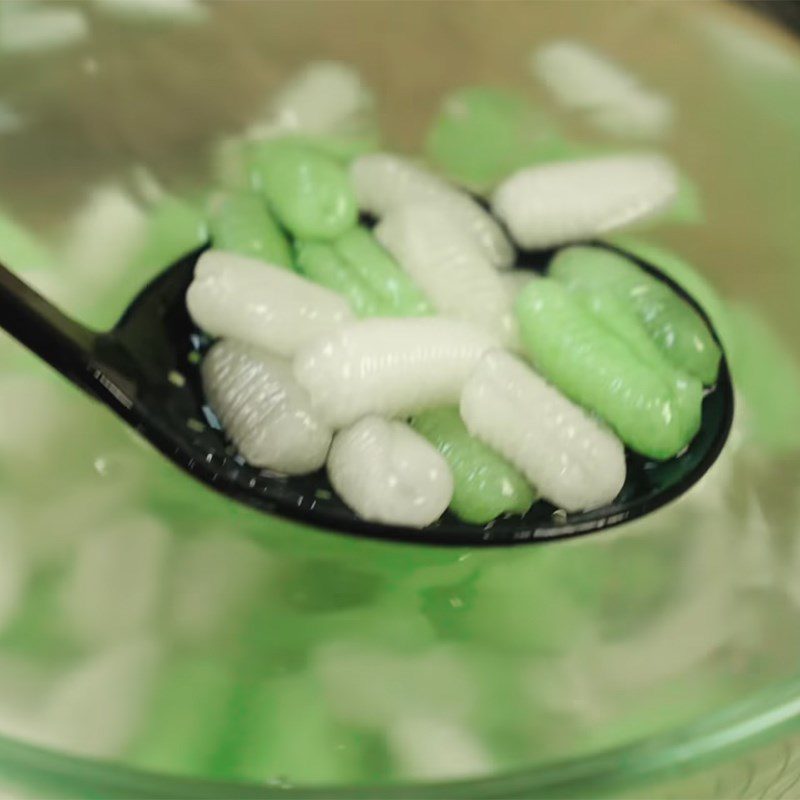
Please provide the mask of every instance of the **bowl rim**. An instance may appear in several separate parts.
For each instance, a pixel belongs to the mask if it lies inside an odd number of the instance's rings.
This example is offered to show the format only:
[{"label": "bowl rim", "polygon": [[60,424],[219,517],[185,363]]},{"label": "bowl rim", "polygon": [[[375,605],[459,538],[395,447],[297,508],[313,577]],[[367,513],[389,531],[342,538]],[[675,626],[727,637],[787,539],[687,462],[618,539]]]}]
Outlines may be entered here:
[{"label": "bowl rim", "polygon": [[[382,784],[327,785],[274,785],[192,778],[129,767],[115,761],[76,755],[24,741],[24,736],[0,734],[0,785],[19,786],[27,796],[32,788],[56,797],[83,797],[87,789],[95,796],[110,800],[125,798],[132,800],[248,800],[253,797],[269,800],[444,800],[458,796],[475,800],[494,798],[585,798],[588,788],[595,797],[661,780],[680,779],[760,746],[767,746],[781,736],[800,732],[800,676],[755,690],[746,697],[684,723],[625,744],[591,751],[576,756],[475,778],[426,782],[405,781]],[[767,27],[800,36],[800,0],[788,0],[784,3],[753,3],[746,0],[732,0],[737,12],[763,18]]]},{"label": "bowl rim", "polygon": [[74,755],[0,735],[0,765],[5,783],[52,792],[53,797],[82,797],[87,790],[108,800],[127,798],[138,800],[216,800],[260,798],[270,800],[442,800],[460,797],[476,800],[494,798],[585,798],[588,787],[594,796],[605,796],[608,792],[633,789],[645,783],[684,777],[759,745],[768,745],[781,735],[800,731],[800,678],[767,687],[713,713],[664,732],[652,734],[634,742],[531,767],[476,778],[425,782],[402,781],[384,784],[320,785],[275,785],[191,778],[127,767],[113,761]]}]

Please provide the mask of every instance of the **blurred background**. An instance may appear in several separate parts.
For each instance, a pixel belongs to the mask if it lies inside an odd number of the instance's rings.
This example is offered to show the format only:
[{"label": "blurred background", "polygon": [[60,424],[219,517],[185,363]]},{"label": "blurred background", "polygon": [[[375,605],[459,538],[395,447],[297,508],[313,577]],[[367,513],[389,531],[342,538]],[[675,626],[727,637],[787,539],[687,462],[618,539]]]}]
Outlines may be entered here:
[{"label": "blurred background", "polygon": [[[202,201],[209,190],[238,181],[237,144],[270,123],[273,97],[311,61],[334,60],[354,66],[373,98],[361,123],[380,148],[426,155],[426,135],[449,93],[466,85],[506,87],[530,104],[533,119],[569,152],[619,152],[652,147],[671,155],[685,177],[680,201],[669,214],[620,240],[654,255],[705,305],[724,342],[738,391],[735,427],[719,462],[699,485],[665,509],[617,530],[568,543],[470,552],[358,541],[262,517],[194,484],[3,334],[0,345],[0,782],[7,797],[508,797],[512,796],[791,797],[800,794],[800,607],[800,154],[800,47],[793,36],[750,8],[720,3],[622,2],[505,2],[98,0],[92,2],[0,0],[0,259],[79,319],[98,327],[112,324],[135,290],[175,258],[203,241]],[[531,64],[539,47],[563,38],[586,44],[621,66],[668,102],[670,125],[638,128],[629,118],[560,107],[537,78]]]}]

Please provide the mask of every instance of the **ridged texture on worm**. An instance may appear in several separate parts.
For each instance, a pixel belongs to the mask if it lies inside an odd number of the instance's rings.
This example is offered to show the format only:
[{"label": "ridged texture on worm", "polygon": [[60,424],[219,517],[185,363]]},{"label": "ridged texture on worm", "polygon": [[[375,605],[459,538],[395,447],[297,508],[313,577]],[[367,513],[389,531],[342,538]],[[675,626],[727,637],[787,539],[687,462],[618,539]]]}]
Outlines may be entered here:
[{"label": "ridged texture on worm", "polygon": [[721,351],[705,321],[698,312],[664,283],[648,274],[627,258],[603,248],[589,247],[572,247],[560,252],[550,264],[550,274],[573,290],[582,290],[588,293],[608,291],[615,295],[637,314],[653,340],[677,369],[684,370],[707,384],[715,383],[721,356]]},{"label": "ridged texture on worm", "polygon": [[332,444],[327,467],[331,484],[347,505],[362,518],[388,524],[423,527],[438,519],[450,503],[453,491],[453,482],[448,465],[438,451],[405,423],[369,415],[337,434]]},{"label": "ridged texture on worm", "polygon": [[376,237],[388,249],[440,313],[484,327],[505,343],[511,339],[515,326],[511,302],[498,273],[487,260],[472,238],[448,213],[446,207],[436,200],[406,205],[390,211],[376,228]]},{"label": "ridged texture on worm", "polygon": [[405,158],[385,153],[375,153],[361,156],[354,161],[349,169],[357,200],[360,208],[380,217],[402,206],[433,200],[439,201],[456,223],[469,233],[478,244],[484,255],[495,267],[503,269],[510,267],[514,259],[514,250],[502,228],[480,205],[467,195],[451,186],[441,179]]},{"label": "ridged texture on worm", "polygon": [[248,342],[283,356],[290,356],[304,344],[352,319],[352,314],[346,300],[337,294],[280,267],[272,266],[260,261],[220,251],[210,250],[201,256],[196,266],[194,279],[187,293],[187,306],[194,322],[202,329],[213,336],[233,338]]},{"label": "ridged texture on worm", "polygon": [[308,391],[315,406],[332,427],[344,427],[369,413],[388,417],[409,415],[429,408],[457,403],[464,383],[482,355],[498,343],[482,330],[462,322],[435,317],[403,319],[372,319],[356,322],[315,341],[298,353],[295,362],[295,376]]},{"label": "ridged texture on worm", "polygon": [[289,362],[255,347],[232,340],[223,340],[213,346],[202,364],[202,376],[206,398],[240,453],[251,465],[290,474],[302,474],[314,471],[324,465],[332,435],[331,429],[321,421],[311,406],[307,392],[296,382]]},{"label": "ridged texture on worm", "polygon": [[557,391],[518,359],[502,351],[492,351],[484,357],[465,385],[460,404],[461,415],[469,431],[513,463],[539,491],[542,496],[556,505],[569,511],[589,509],[607,504],[615,498],[624,484],[626,472],[624,447],[614,435]]},{"label": "ridged texture on worm", "polygon": [[417,316],[433,314],[433,307],[421,291],[385,248],[377,242],[372,233],[361,227],[355,227],[331,243],[313,241],[296,243],[297,263],[300,270],[313,280],[344,295],[358,316]]},{"label": "ridged texture on worm", "polygon": [[638,360],[659,375],[665,386],[670,387],[674,401],[674,413],[677,430],[681,431],[679,441],[688,443],[698,430],[701,422],[703,389],[700,380],[675,368],[651,338],[629,302],[609,291],[600,289],[589,291],[575,289],[574,294],[602,325],[625,343]]},{"label": "ridged texture on worm", "polygon": [[476,524],[484,524],[503,514],[524,514],[535,500],[535,494],[529,484],[516,468],[486,445],[471,435],[465,426],[456,407],[445,407],[424,412],[413,418],[412,427],[434,445],[444,457],[452,472],[454,484],[453,496],[450,506],[452,511],[465,522]]},{"label": "ridged texture on worm", "polygon": [[675,169],[667,159],[655,154],[609,156],[544,164],[519,171],[503,182],[494,193],[492,203],[495,214],[506,223],[516,243],[525,248],[544,248],[592,238],[630,225],[657,214],[668,206],[677,193],[678,179]]},{"label": "ridged texture on worm", "polygon": [[[692,439],[700,425],[702,390],[699,381],[672,370],[652,344],[638,321],[624,305],[607,296],[591,296],[591,303],[572,293],[561,284],[551,279],[542,279],[527,286],[518,297],[517,309],[523,346],[537,370],[570,398],[603,418],[631,448],[652,458],[667,459],[679,453]],[[655,354],[652,360],[641,350],[649,345]]]}]

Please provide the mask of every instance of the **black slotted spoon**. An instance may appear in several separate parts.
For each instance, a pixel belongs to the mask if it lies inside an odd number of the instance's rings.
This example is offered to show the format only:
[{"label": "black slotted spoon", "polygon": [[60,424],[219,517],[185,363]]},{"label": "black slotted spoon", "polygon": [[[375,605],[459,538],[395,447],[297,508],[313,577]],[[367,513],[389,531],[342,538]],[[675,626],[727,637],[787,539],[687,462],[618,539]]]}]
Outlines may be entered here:
[{"label": "black slotted spoon", "polygon": [[[310,475],[288,477],[251,467],[238,456],[206,405],[198,365],[212,341],[194,325],[183,300],[201,249],[177,261],[139,292],[112,331],[95,332],[72,320],[0,264],[0,326],[79,388],[108,407],[176,465],[216,491],[265,513],[279,515],[321,528],[361,536],[416,543],[460,546],[499,545],[555,540],[601,530],[641,516],[666,504],[690,488],[714,462],[728,436],[733,414],[733,390],[724,354],[716,385],[704,396],[701,429],[684,453],[665,462],[652,461],[627,450],[627,480],[615,502],[590,511],[566,514],[544,501],[537,502],[524,516],[502,517],[485,526],[466,524],[448,512],[437,523],[422,530],[365,521],[354,514],[334,493],[323,470]],[[618,250],[670,287],[699,311],[714,331],[698,304],[663,273],[629,253]],[[553,253],[521,253],[516,267],[542,271]]]}]

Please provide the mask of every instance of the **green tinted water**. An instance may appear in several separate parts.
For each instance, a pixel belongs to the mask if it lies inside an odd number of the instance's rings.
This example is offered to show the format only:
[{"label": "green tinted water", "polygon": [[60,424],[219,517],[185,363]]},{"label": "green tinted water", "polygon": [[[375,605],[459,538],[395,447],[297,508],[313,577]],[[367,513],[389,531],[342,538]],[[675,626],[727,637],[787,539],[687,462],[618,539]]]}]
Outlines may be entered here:
[{"label": "green tinted water", "polygon": [[[667,268],[704,302],[725,339],[742,399],[735,434],[709,478],[673,506],[617,532],[550,547],[471,553],[368,543],[317,532],[241,509],[195,485],[4,337],[0,344],[0,731],[9,737],[168,773],[285,784],[375,782],[484,773],[570,757],[689,722],[796,673],[800,506],[800,407],[798,403],[800,240],[795,220],[800,197],[800,163],[790,160],[800,127],[799,54],[741,14],[687,4],[512,4],[499,16],[486,4],[320,4],[293,4],[215,4],[207,24],[143,29],[92,16],[92,41],[27,63],[24,84],[10,71],[0,74],[0,95],[30,120],[25,132],[0,137],[2,207],[11,219],[0,227],[1,257],[84,320],[110,323],[138,285],[202,235],[193,207],[204,191],[216,145],[252,122],[271,88],[306,60],[323,55],[351,60],[377,89],[389,144],[419,152],[441,97],[461,85],[498,85],[520,90],[546,108],[524,66],[530,48],[553,37],[572,36],[593,43],[672,97],[680,114],[666,148],[696,182],[706,223],[655,225],[638,238],[679,252],[700,268],[705,281],[670,259]],[[567,117],[560,123],[569,135],[593,145],[614,146]]]}]

